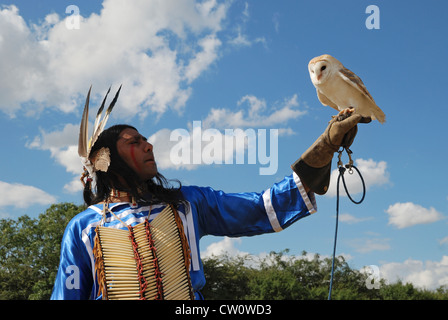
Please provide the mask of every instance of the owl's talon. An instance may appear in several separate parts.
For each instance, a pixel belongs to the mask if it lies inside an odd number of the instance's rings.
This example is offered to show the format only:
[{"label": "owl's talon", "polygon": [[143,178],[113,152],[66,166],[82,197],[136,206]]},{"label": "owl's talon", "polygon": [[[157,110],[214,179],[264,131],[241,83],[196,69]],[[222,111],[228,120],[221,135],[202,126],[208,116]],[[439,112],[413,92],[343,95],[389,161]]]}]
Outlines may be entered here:
[{"label": "owl's talon", "polygon": [[346,108],[340,111],[337,116],[338,121],[341,121],[351,116],[352,112],[353,114],[355,110],[353,107],[348,107],[350,108]]}]

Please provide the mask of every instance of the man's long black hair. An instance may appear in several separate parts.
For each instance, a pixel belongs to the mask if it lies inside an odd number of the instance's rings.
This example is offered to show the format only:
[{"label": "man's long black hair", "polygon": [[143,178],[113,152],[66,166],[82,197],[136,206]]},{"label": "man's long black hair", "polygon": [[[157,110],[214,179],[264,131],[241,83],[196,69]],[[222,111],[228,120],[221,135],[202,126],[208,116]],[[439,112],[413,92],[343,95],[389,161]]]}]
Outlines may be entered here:
[{"label": "man's long black hair", "polygon": [[[137,130],[133,126],[122,124],[111,126],[102,132],[95,143],[90,153],[92,155],[98,150],[104,147],[109,148],[111,162],[107,172],[96,171],[96,187],[92,185],[91,181],[87,182],[84,188],[83,196],[86,204],[90,205],[107,200],[110,196],[113,189],[130,193],[138,202],[151,203],[162,203],[172,204],[176,206],[183,201],[182,194],[180,190],[181,186],[180,182],[176,181],[179,185],[177,188],[172,186],[168,180],[161,174],[157,173],[152,179],[142,182],[141,181],[135,171],[130,168],[118,153],[117,147],[117,143],[120,133],[127,128]],[[96,190],[92,190],[93,186]]]}]

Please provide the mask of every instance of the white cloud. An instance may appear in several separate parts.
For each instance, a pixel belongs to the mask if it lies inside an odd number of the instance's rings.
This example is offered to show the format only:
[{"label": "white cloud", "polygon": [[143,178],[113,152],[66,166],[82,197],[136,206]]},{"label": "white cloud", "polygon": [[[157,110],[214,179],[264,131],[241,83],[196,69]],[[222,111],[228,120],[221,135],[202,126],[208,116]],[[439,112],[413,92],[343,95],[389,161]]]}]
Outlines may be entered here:
[{"label": "white cloud", "polygon": [[70,124],[66,124],[62,130],[56,130],[52,132],[47,132],[41,129],[41,134],[35,137],[34,140],[26,144],[27,147],[42,150],[50,151],[51,158],[53,158],[57,163],[65,168],[67,172],[74,174],[75,176],[72,181],[64,186],[64,189],[69,192],[76,192],[82,190],[82,184],[79,179],[79,178],[82,173],[82,165],[78,153],[78,146],[79,125]]},{"label": "white cloud", "polygon": [[248,2],[245,2],[244,9],[242,13],[244,17],[245,16],[247,18],[251,17],[250,16],[249,10],[249,6]]},{"label": "white cloud", "polygon": [[233,35],[228,39],[228,44],[235,47],[249,47],[255,44],[261,43],[266,49],[267,45],[267,42],[265,37],[260,36],[252,39],[247,36],[244,30],[246,29],[247,22],[249,21],[251,15],[250,14],[249,6],[248,2],[245,2],[243,11],[242,11],[240,19],[241,21],[240,23],[236,23],[233,32],[237,35]]},{"label": "white cloud", "polygon": [[277,12],[273,14],[272,20],[276,33],[279,33],[280,25],[280,14]]},{"label": "white cloud", "polygon": [[18,208],[27,208],[33,205],[37,204],[42,205],[46,205],[51,204],[56,202],[56,198],[40,189],[33,186],[26,185],[15,183],[8,183],[0,181],[0,207],[7,206],[12,206]]},{"label": "white cloud", "polygon": [[198,43],[202,49],[202,51],[196,53],[195,57],[190,60],[190,62],[185,71],[185,77],[190,84],[193,81],[213,63],[218,57],[218,49],[222,43],[216,36],[212,35],[204,38]]},{"label": "white cloud", "polygon": [[42,100],[42,95],[38,93],[43,89],[43,74],[45,73],[46,63],[45,54],[41,46],[38,42],[34,41],[33,36],[22,17],[18,15],[18,9],[14,6],[4,6],[0,11],[0,57],[0,70],[2,70],[2,77],[0,77],[0,109],[11,116],[20,108],[20,103],[34,99]]},{"label": "white cloud", "polygon": [[[380,186],[390,183],[389,178],[389,173],[387,170],[387,163],[384,161],[377,162],[372,159],[365,160],[360,158],[361,159],[356,159],[354,163],[360,172],[364,180],[367,191],[374,186]],[[355,169],[352,174],[350,174],[347,169],[344,174],[344,178],[350,195],[355,195],[362,192],[362,182]],[[336,196],[337,179],[339,174],[339,169],[334,169],[331,174],[329,189],[325,196],[333,197]],[[343,185],[342,178],[340,181],[339,192],[341,196],[346,196],[346,194]]]},{"label": "white cloud", "polygon": [[41,134],[35,137],[34,140],[26,145],[28,148],[32,148],[50,151],[51,157],[55,159],[57,163],[66,168],[67,172],[82,174],[82,167],[77,150],[79,130],[79,125],[70,124],[66,124],[62,130],[56,130],[52,132],[47,132],[41,128]]},{"label": "white cloud", "polygon": [[391,247],[389,243],[391,239],[372,238],[374,239],[351,239],[349,245],[354,248],[356,252],[363,253],[368,253],[374,251],[383,251],[391,249]]},{"label": "white cloud", "polygon": [[39,147],[46,150],[56,149],[65,147],[69,145],[78,145],[79,124],[66,124],[62,130],[58,130],[51,132],[47,132],[41,128],[41,136],[34,137],[36,139],[27,146],[31,147]]},{"label": "white cloud", "polygon": [[[266,127],[271,127],[277,125],[283,125],[288,121],[304,115],[307,111],[300,107],[297,94],[294,94],[292,97],[276,102],[268,108],[265,100],[252,95],[246,95],[237,102],[237,106],[241,108],[237,112],[223,108],[219,109],[213,108],[203,122],[205,127],[226,128]],[[246,108],[242,107],[246,104]]]},{"label": "white cloud", "polygon": [[0,80],[0,110],[14,117],[20,112],[32,114],[49,107],[70,112],[80,105],[91,83],[95,86],[94,94],[98,94],[112,84],[116,85],[123,83],[120,105],[116,112],[132,116],[138,113],[144,115],[148,112],[154,112],[160,115],[170,108],[180,112],[191,94],[190,83],[202,74],[215,61],[219,58],[218,49],[221,43],[217,37],[227,13],[228,3],[218,3],[214,0],[196,2],[192,0],[139,1],[125,2],[117,0],[105,0],[100,14],[92,14],[87,17],[81,17],[79,29],[70,30],[65,23],[70,16],[60,17],[54,13],[46,16],[44,21],[29,27],[14,6],[4,6],[0,11],[0,48],[2,76]]},{"label": "white cloud", "polygon": [[255,44],[262,44],[266,49],[267,47],[267,42],[265,38],[263,37],[258,37],[253,39],[249,39],[242,31],[241,26],[237,26],[237,35],[233,38],[232,38],[227,42],[231,45],[237,47],[249,47]]},{"label": "white cloud", "polygon": [[210,257],[214,255],[217,256],[222,255],[227,253],[230,256],[247,255],[245,254],[249,254],[241,251],[236,248],[236,245],[241,244],[241,238],[236,238],[224,237],[223,239],[217,242],[212,243],[208,246],[204,252],[201,252],[201,257],[204,258]]},{"label": "white cloud", "polygon": [[417,260],[409,259],[401,263],[395,262],[383,264],[380,268],[380,277],[387,279],[391,283],[401,280],[404,284],[408,282],[420,288],[435,289],[441,286],[448,285],[448,256],[443,256],[440,261],[425,261],[425,262]]},{"label": "white cloud", "polygon": [[342,222],[350,224],[355,224],[360,222],[367,221],[372,219],[372,217],[370,217],[360,218],[347,213],[344,213],[339,215],[339,221]]},{"label": "white cloud", "polygon": [[80,180],[81,172],[78,175],[74,176],[72,180],[64,185],[64,190],[69,193],[73,193],[84,190],[83,189],[83,186]]},{"label": "white cloud", "polygon": [[440,220],[445,217],[433,207],[425,208],[420,205],[409,202],[405,203],[396,203],[389,206],[386,212],[389,216],[389,224],[397,227],[401,229],[415,225],[432,223]]},{"label": "white cloud", "polygon": [[440,246],[441,245],[448,246],[448,236],[446,237],[445,237],[439,241]]},{"label": "white cloud", "polygon": [[241,27],[238,27],[237,30],[237,36],[229,41],[229,42],[231,45],[240,46],[251,46],[252,44],[252,42],[245,36],[247,35],[242,34],[241,29]]}]

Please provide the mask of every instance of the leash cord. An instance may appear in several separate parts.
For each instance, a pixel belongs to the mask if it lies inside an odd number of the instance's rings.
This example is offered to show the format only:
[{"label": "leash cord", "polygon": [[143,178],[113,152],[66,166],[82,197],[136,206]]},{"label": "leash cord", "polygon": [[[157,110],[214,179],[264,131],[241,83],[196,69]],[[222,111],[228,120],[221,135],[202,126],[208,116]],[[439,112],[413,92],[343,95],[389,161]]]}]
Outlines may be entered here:
[{"label": "leash cord", "polygon": [[[337,189],[336,212],[336,222],[334,239],[334,243],[332,261],[330,284],[328,298],[328,300],[331,300],[332,286],[333,286],[334,270],[336,250],[337,236],[338,231],[339,209],[339,186],[340,180],[342,177],[343,185],[347,195],[352,202],[356,204],[360,204],[364,200],[366,192],[365,182],[359,170],[350,162],[351,163],[344,166],[340,165],[339,168],[339,173],[337,181]],[[349,169],[349,173],[351,174],[354,172],[350,169],[354,168],[357,172],[361,180],[363,188],[363,193],[362,197],[358,202],[353,199],[348,191],[344,177],[344,175],[346,168]]]}]

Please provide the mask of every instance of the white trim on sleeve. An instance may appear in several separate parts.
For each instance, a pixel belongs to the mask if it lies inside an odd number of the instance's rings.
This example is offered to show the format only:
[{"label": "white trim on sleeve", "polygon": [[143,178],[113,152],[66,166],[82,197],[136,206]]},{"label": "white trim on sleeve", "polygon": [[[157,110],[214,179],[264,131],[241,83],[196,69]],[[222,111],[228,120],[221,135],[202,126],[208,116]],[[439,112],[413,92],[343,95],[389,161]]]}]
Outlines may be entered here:
[{"label": "white trim on sleeve", "polygon": [[275,232],[279,232],[283,230],[277,218],[277,215],[271,201],[271,189],[267,189],[263,194],[263,196],[264,206],[269,220],[272,227]]},{"label": "white trim on sleeve", "polygon": [[307,207],[310,214],[317,212],[317,204],[315,199],[315,195],[312,191],[308,194],[307,194],[304,187],[301,182],[300,178],[294,171],[293,174],[293,178],[305,203]]}]

